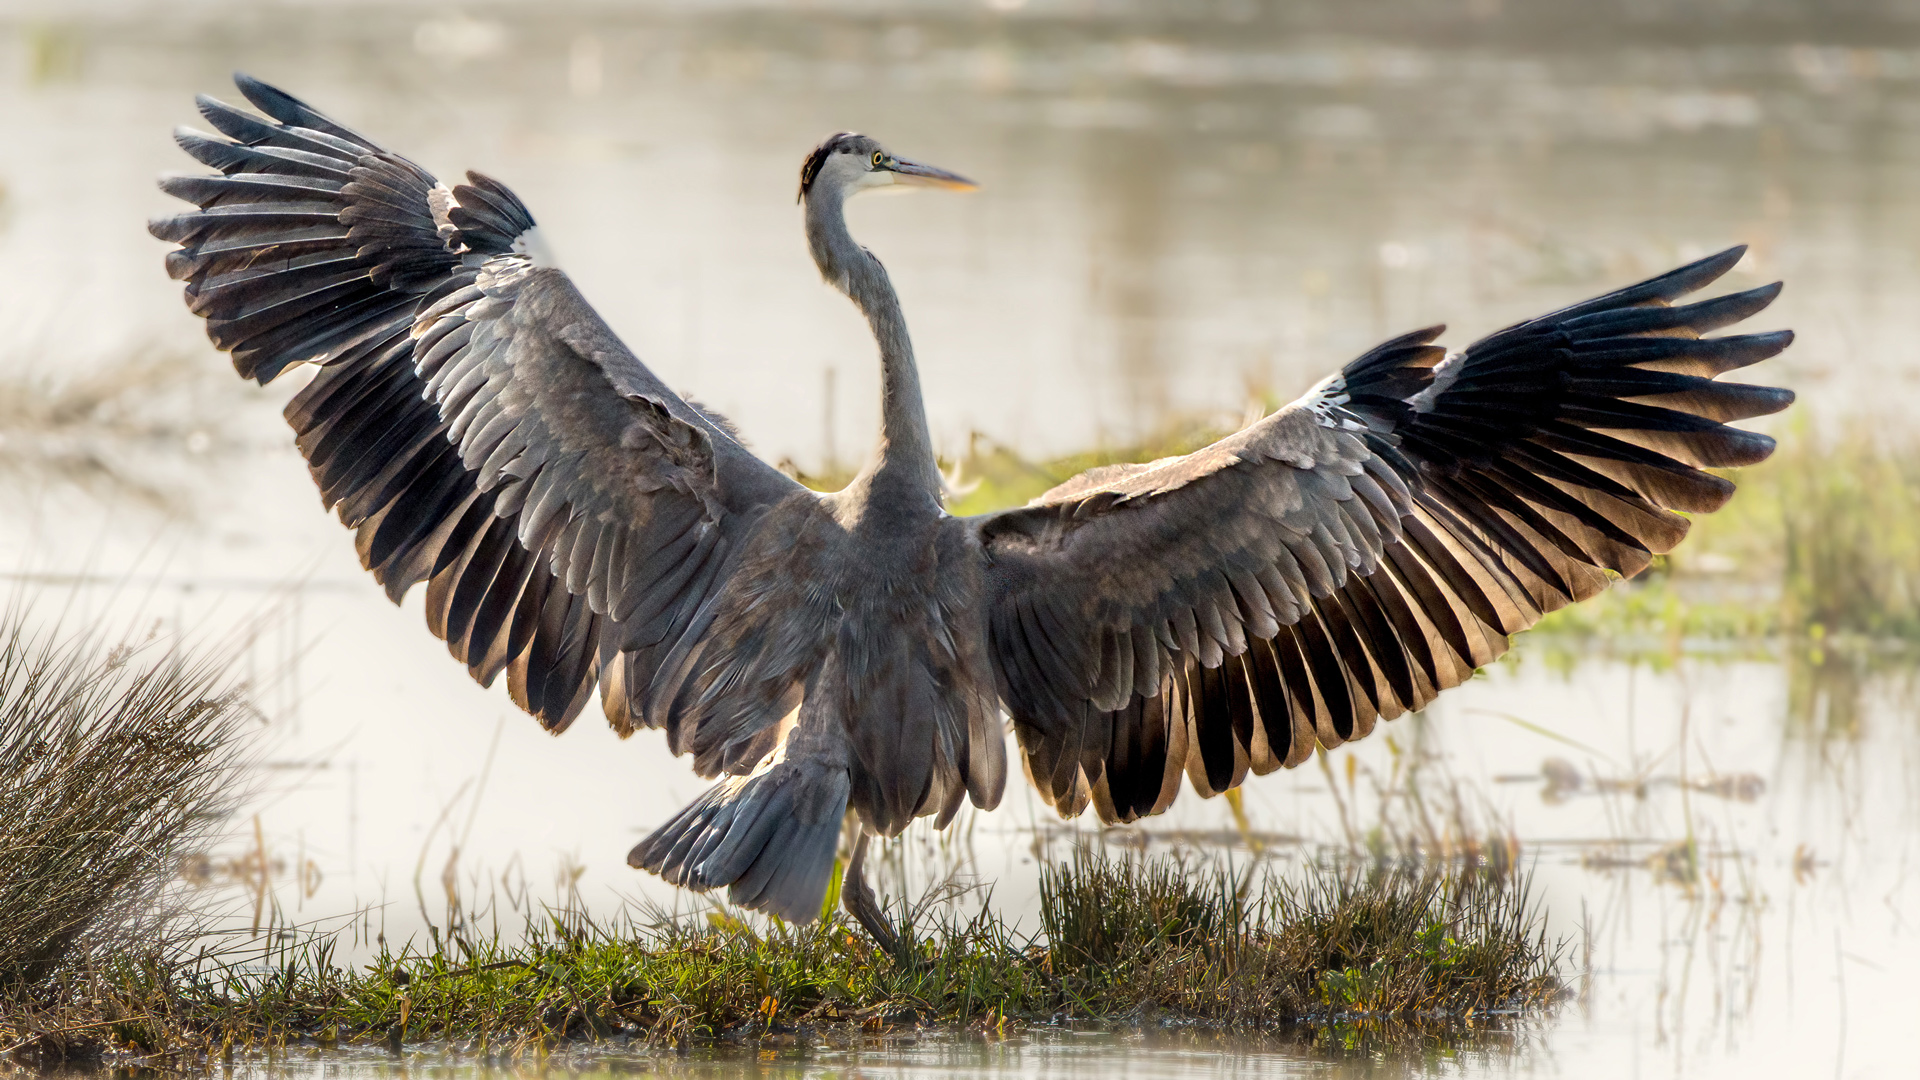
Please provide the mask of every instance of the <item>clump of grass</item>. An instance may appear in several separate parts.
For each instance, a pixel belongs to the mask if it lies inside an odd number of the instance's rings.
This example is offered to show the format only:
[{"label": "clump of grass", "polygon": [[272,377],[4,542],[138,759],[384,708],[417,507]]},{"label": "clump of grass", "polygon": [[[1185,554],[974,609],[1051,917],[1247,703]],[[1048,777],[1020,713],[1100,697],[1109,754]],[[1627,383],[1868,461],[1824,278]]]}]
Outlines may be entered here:
[{"label": "clump of grass", "polygon": [[1044,871],[1040,882],[1042,923],[1057,972],[1114,973],[1124,968],[1131,959],[1160,953],[1204,950],[1208,943],[1223,943],[1246,934],[1248,917],[1241,886],[1217,870],[1194,877],[1180,862],[1119,859],[1080,852],[1069,865]]},{"label": "clump of grass", "polygon": [[425,951],[386,949],[359,970],[334,963],[335,939],[323,936],[292,942],[274,936],[248,959],[233,955],[182,957],[158,964],[120,963],[96,984],[94,1010],[69,1010],[59,1021],[70,1028],[110,1019],[112,1036],[100,1050],[198,1061],[294,1046],[451,1046],[462,1052],[509,1060],[571,1041],[616,1041],[657,1047],[721,1041],[793,1041],[797,1033],[820,1028],[878,1030],[904,1023],[1043,1013],[1051,1003],[1042,950],[1031,948],[993,917],[914,928],[911,962],[897,963],[839,919],[802,928],[778,923],[759,929],[717,911],[704,922],[673,919],[598,924],[575,911],[530,919],[519,942],[495,937]]},{"label": "clump of grass", "polygon": [[1518,1010],[1542,1004],[1559,994],[1558,955],[1528,904],[1525,880],[1469,867],[1373,862],[1318,865],[1300,878],[1267,878],[1257,895],[1249,895],[1251,882],[1218,869],[1192,874],[1172,866],[1085,855],[1043,876],[1043,910],[1053,963],[1064,992],[1091,1014],[1125,1001],[1247,1027],[1278,1019],[1324,1024],[1356,1018],[1461,1016],[1490,1009]]},{"label": "clump of grass", "polygon": [[1472,1014],[1479,1010],[1521,1010],[1557,996],[1561,986],[1557,971],[1559,952],[1527,905],[1525,880],[1471,870],[1449,873],[1426,867],[1373,864],[1303,881],[1274,895],[1267,922],[1275,928],[1273,974],[1292,981],[1282,992],[1316,1003],[1327,1015]]},{"label": "clump of grass", "polygon": [[111,1046],[127,1053],[169,1053],[200,1061],[295,1045],[441,1046],[500,1060],[574,1040],[670,1047],[713,1041],[780,1046],[926,1023],[989,1029],[1062,1019],[1127,1020],[1148,1009],[1242,1030],[1310,1028],[1371,1018],[1538,1006],[1556,995],[1559,953],[1547,943],[1517,878],[1458,868],[1427,873],[1303,864],[1301,879],[1233,878],[1224,871],[1083,852],[1044,876],[1041,935],[1024,935],[983,907],[977,916],[904,921],[904,954],[889,958],[838,917],[804,928],[775,923],[759,930],[717,911],[703,921],[661,918],[608,925],[553,912],[530,924],[522,941],[461,941],[427,952],[385,950],[360,970],[337,965],[331,937],[290,944],[275,936],[249,958],[208,956],[119,965],[96,983],[91,1013],[69,1012],[62,1022],[105,1024]]},{"label": "clump of grass", "polygon": [[97,632],[34,631],[18,609],[0,615],[0,991],[33,994],[104,959],[163,938],[167,919],[160,900],[181,856],[196,848],[227,809],[238,762],[242,700],[226,680],[221,662],[171,649],[107,641]]}]

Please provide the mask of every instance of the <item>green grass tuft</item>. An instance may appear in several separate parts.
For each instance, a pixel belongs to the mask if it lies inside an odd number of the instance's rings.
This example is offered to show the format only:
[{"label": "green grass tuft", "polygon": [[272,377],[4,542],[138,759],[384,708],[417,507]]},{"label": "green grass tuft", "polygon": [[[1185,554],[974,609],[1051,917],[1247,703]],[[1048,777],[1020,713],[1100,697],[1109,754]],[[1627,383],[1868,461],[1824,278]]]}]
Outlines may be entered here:
[{"label": "green grass tuft", "polygon": [[1062,992],[1093,1016],[1127,1001],[1249,1028],[1281,1019],[1325,1024],[1363,1017],[1459,1016],[1490,1009],[1521,1009],[1540,1004],[1558,992],[1557,955],[1526,903],[1526,883],[1481,869],[1404,868],[1397,862],[1315,867],[1299,878],[1265,878],[1260,889],[1217,868],[1195,872],[1168,862],[1123,861],[1084,854],[1043,877],[1042,912]]}]

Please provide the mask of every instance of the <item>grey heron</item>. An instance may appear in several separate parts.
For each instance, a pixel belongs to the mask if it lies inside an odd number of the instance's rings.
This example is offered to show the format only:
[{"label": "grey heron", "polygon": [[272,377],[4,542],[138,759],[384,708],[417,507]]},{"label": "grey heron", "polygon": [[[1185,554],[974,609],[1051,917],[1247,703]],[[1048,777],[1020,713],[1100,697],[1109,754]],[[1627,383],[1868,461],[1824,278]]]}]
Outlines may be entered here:
[{"label": "grey heron", "polygon": [[957,175],[897,157],[869,137],[842,132],[812,150],[799,175],[806,238],[819,272],[868,317],[882,365],[882,430],[866,465],[843,491],[818,495],[754,456],[723,418],[668,389],[612,332],[541,246],[531,214],[508,188],[478,173],[450,189],[418,166],[258,79],[235,77],[257,114],[202,96],[199,110],[219,135],[180,130],[178,145],[216,174],[163,178],[162,187],[198,209],[151,223],[190,307],[242,375],[266,384],[294,364],[316,369],[284,411],[323,500],[354,533],[360,559],[394,601],[424,581],[428,626],[483,685],[505,674],[511,699],[557,734],[593,697],[621,735],[650,726],[716,785],[632,849],[630,864],[796,922],[819,915],[847,813],[860,823],[844,889],[847,907],[884,945],[892,935],[862,875],[867,842],[930,814],[944,827],[964,800],[992,809],[1005,788],[1007,722],[1032,785],[1057,812],[1123,823],[1167,810],[1184,781],[1204,798],[1359,737],[1465,681],[1544,615],[1644,569],[1735,490],[1715,469],[1765,459],[1773,440],[1727,424],[1785,409],[1790,391],[1716,380],[1785,349],[1790,331],[1706,337],[1767,307],[1779,284],[1679,304],[1736,265],[1741,247],[1447,350],[1434,326],[1384,342],[1266,417],[1191,455],[1089,470],[1020,508],[964,519],[947,514],[906,321],[885,268],[846,229],[846,199],[892,183],[969,186]]}]

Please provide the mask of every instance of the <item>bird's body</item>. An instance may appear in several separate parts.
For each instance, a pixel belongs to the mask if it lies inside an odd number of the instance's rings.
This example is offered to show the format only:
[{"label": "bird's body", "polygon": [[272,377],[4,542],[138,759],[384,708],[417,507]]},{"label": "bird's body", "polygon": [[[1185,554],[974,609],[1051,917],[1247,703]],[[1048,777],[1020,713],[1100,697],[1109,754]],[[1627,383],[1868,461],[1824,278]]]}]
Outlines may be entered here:
[{"label": "bird's body", "polygon": [[1194,455],[1089,471],[1019,509],[962,520],[947,515],[906,320],[883,266],[846,231],[844,200],[885,183],[971,186],[848,133],[823,142],[801,169],[806,238],[820,272],[868,316],[882,362],[882,432],[865,469],[840,493],[812,493],[749,454],[725,421],[667,389],[609,330],[563,273],[540,258],[531,216],[508,190],[481,176],[455,189],[277,90],[242,76],[241,89],[270,121],[203,98],[202,111],[228,138],[182,133],[181,146],[222,174],[163,182],[201,209],[152,226],[179,245],[168,265],[241,373],[265,382],[296,362],[320,367],[286,411],[324,499],[355,530],[361,558],[394,599],[425,581],[429,625],[484,684],[505,672],[513,699],[556,732],[583,710],[596,686],[614,728],[657,727],[717,785],[636,847],[629,861],[692,888],[728,886],[734,901],[801,920],[818,913],[847,811],[863,823],[847,894],[864,923],[886,935],[857,879],[867,833],[894,835],[916,817],[997,804],[1007,775],[1002,716],[1010,717],[1028,777],[1059,812],[1125,822],[1166,809],[1184,778],[1204,796],[1351,740],[1462,682],[1547,611],[1591,595],[1680,542],[1690,513],[1718,509],[1733,486],[1705,469],[1761,461],[1772,441],[1725,424],[1785,408],[1789,392],[1717,381],[1715,376],[1778,353],[1790,333],[1702,338],[1767,306],[1777,285],[1673,307],[1735,265],[1739,248],[1445,352],[1433,327],[1380,345],[1291,404]]}]

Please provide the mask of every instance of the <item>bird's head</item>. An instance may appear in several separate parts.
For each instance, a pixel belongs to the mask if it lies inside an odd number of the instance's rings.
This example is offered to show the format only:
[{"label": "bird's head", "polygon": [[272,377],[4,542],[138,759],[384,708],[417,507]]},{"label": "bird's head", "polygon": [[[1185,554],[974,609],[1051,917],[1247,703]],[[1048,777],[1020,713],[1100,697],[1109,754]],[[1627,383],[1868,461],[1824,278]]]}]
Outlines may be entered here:
[{"label": "bird's head", "polygon": [[901,186],[937,187],[969,191],[977,186],[965,177],[936,167],[898,157],[889,152],[871,137],[851,132],[842,132],[828,138],[809,154],[801,168],[798,201],[829,195],[843,199],[859,192]]}]

